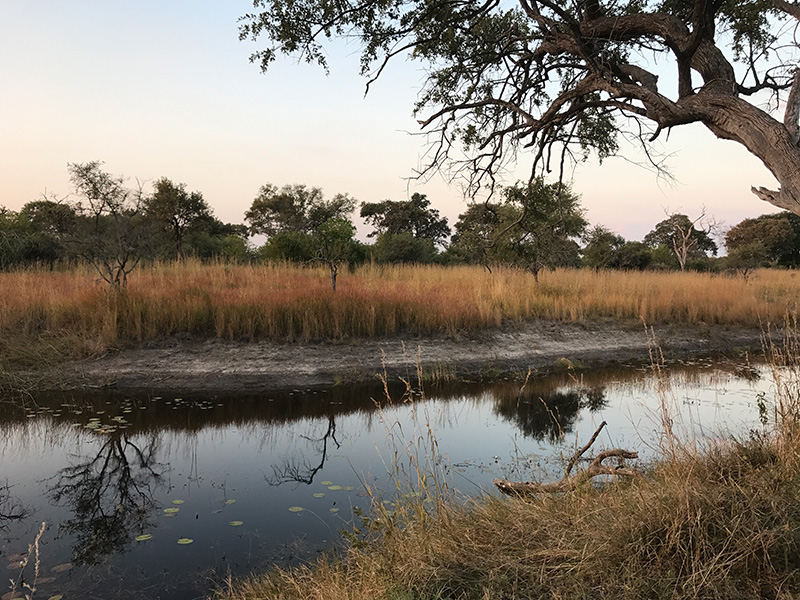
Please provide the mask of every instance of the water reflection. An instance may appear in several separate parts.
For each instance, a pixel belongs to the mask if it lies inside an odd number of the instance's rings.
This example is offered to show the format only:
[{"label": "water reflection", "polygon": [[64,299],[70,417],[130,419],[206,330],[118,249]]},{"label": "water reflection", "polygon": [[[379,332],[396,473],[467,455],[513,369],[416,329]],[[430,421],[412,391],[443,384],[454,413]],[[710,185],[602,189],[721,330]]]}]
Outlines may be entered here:
[{"label": "water reflection", "polygon": [[157,506],[154,496],[155,489],[162,484],[165,467],[157,462],[158,440],[154,435],[141,444],[137,444],[124,432],[109,433],[94,455],[77,457],[77,462],[61,469],[49,482],[47,493],[56,505],[65,505],[73,515],[61,523],[60,528],[67,534],[74,536],[72,561],[78,564],[92,565],[100,562],[109,554],[124,552],[136,536],[151,528],[154,523],[153,509]]},{"label": "water reflection", "polygon": [[11,487],[7,482],[3,485],[0,485],[0,529],[5,529],[10,522],[17,521],[26,517],[28,512],[21,501],[11,493]]},{"label": "water reflection", "polygon": [[[68,586],[82,599],[122,597],[119,587],[109,592],[109,582],[123,582],[125,597],[197,598],[208,590],[208,578],[242,575],[254,569],[314,559],[318,550],[330,548],[341,529],[352,527],[355,510],[369,508],[363,482],[392,491],[386,465],[405,448],[401,433],[412,441],[430,427],[440,455],[449,459],[455,486],[465,495],[492,488],[491,479],[510,475],[529,464],[539,478],[561,473],[558,455],[568,454],[566,435],[585,442],[600,420],[608,420],[616,445],[642,450],[640,416],[659,404],[654,394],[663,388],[646,369],[630,368],[580,374],[568,373],[519,381],[456,383],[427,388],[425,402],[403,402],[407,386],[389,387],[388,398],[382,385],[224,396],[162,392],[151,395],[103,392],[46,395],[25,404],[0,403],[0,464],[9,484],[0,488],[0,527],[11,541],[4,548],[5,553],[25,551],[42,521],[47,521],[42,569],[70,561],[78,565],[73,580],[57,579],[53,593],[63,593]],[[746,404],[770,385],[747,373],[744,379],[737,374],[742,365],[701,362],[668,373],[678,403],[703,412],[698,420],[709,427],[722,414],[758,418]],[[181,506],[170,518],[163,508]],[[177,539],[193,539],[192,545],[177,545]]]},{"label": "water reflection", "polygon": [[305,458],[300,464],[295,460],[290,460],[284,465],[273,465],[273,476],[266,478],[269,484],[275,486],[290,482],[309,485],[313,483],[315,477],[323,468],[328,457],[328,444],[331,440],[337,449],[341,448],[341,444],[336,438],[336,425],[335,416],[329,415],[327,429],[322,437],[317,439],[306,436],[300,436],[311,443],[316,447],[320,457],[318,464],[312,465]]},{"label": "water reflection", "polygon": [[582,409],[587,409],[591,412],[595,412],[607,406],[604,386],[586,389],[577,389],[562,391],[557,390],[541,391],[523,389],[514,396],[501,396],[495,398],[495,413],[512,422],[524,436],[539,441],[557,442],[573,430],[574,425]]}]

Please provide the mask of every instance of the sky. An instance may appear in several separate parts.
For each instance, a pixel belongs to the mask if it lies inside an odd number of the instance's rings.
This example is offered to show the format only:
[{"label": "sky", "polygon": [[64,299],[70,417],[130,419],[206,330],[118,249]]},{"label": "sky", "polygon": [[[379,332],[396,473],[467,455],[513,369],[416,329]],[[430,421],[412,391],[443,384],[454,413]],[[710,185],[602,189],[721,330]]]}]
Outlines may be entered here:
[{"label": "sky", "polygon": [[[62,197],[70,193],[67,164],[101,160],[107,172],[148,183],[163,176],[201,192],[221,221],[240,223],[262,184],[302,184],[322,188],[327,197],[346,191],[361,202],[408,199],[413,192],[424,193],[452,225],[467,206],[460,188],[437,175],[427,182],[408,181],[424,160],[425,144],[412,109],[424,78],[422,66],[400,59],[391,64],[365,97],[365,82],[358,74],[358,47],[340,41],[329,47],[330,76],[318,67],[284,58],[265,74],[248,57],[259,45],[238,39],[238,18],[253,9],[250,1],[144,0],[123,3],[104,0],[8,0],[0,3],[0,205],[15,210],[47,193]],[[702,209],[727,226],[775,210],[750,193],[750,185],[776,187],[774,179],[762,164],[735,143],[718,140],[699,125],[674,129],[663,145],[674,180],[668,183],[630,161],[637,155],[582,164],[573,172],[573,189],[580,194],[590,224],[603,224],[628,239],[641,239],[668,212],[684,212],[694,219]],[[519,156],[519,170],[505,182],[511,184],[529,170],[531,156]],[[368,230],[356,219],[361,236]]]}]

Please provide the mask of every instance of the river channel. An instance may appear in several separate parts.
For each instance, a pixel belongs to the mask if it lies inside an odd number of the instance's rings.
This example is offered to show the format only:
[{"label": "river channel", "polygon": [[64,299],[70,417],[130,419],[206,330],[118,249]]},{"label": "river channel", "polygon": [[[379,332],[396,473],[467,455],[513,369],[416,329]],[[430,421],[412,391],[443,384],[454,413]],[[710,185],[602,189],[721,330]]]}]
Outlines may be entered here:
[{"label": "river channel", "polygon": [[[228,577],[308,561],[342,543],[341,531],[352,531],[373,501],[391,503],[395,500],[397,471],[413,472],[407,453],[433,458],[451,488],[466,496],[493,493],[492,478],[553,479],[575,447],[583,445],[602,421],[609,423],[597,445],[637,450],[644,461],[657,457],[663,437],[662,407],[668,407],[674,434],[697,443],[722,434],[744,435],[759,426],[758,395],[770,398],[773,383],[768,368],[729,360],[696,360],[670,366],[659,378],[646,366],[532,377],[527,380],[427,385],[423,397],[416,385],[390,384],[388,397],[383,385],[275,392],[244,396],[166,393],[134,394],[108,391],[54,394],[0,403],[0,544],[5,572],[3,598],[25,597],[23,584],[34,584],[36,558],[28,549],[38,547],[37,598],[126,599],[159,598],[173,600],[204,598]],[[16,581],[16,594],[6,582]]]}]

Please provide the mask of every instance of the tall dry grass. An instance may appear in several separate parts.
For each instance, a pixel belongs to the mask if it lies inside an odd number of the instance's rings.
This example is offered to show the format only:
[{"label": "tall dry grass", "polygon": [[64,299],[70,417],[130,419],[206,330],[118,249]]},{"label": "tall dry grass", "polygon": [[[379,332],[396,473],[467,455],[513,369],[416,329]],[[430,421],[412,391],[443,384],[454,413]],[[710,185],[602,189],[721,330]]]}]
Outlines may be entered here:
[{"label": "tall dry grass", "polygon": [[501,269],[490,274],[478,267],[392,266],[367,265],[341,277],[338,291],[332,293],[326,271],[285,265],[210,265],[188,262],[150,266],[133,272],[126,293],[110,295],[87,268],[63,272],[34,270],[0,274],[0,343],[35,338],[50,340],[53,352],[83,353],[105,349],[122,341],[151,339],[183,332],[226,339],[329,340],[390,335],[400,332],[418,334],[469,332],[527,319],[551,319],[576,322],[598,318],[644,320],[648,323],[754,325],[781,320],[787,312],[795,312],[800,290],[800,280],[793,271],[759,271],[750,280],[694,273],[632,273],[565,270],[543,273],[538,286],[525,271]]},{"label": "tall dry grass", "polygon": [[[725,440],[700,450],[692,443],[675,445],[647,469],[645,478],[585,485],[573,493],[545,495],[529,500],[487,497],[457,503],[453,494],[432,494],[435,504],[425,507],[420,495],[406,495],[390,516],[382,503],[376,503],[375,512],[365,521],[373,534],[351,546],[344,556],[322,558],[311,565],[254,576],[244,581],[233,582],[217,596],[225,600],[326,600],[334,597],[355,600],[457,599],[462,600],[556,598],[609,600],[670,599],[788,599],[800,596],[800,420],[800,354],[795,333],[788,345],[768,349],[777,375],[774,397],[769,399],[772,418],[767,429],[740,440]],[[419,475],[411,472],[411,483],[420,481]]]}]

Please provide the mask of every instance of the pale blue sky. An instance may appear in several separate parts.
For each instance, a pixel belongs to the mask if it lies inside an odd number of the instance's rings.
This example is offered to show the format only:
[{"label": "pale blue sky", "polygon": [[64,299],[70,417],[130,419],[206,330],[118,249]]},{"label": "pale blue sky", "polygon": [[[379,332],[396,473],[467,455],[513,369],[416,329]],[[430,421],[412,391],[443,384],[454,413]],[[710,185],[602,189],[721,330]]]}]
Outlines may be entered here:
[{"label": "pale blue sky", "polygon": [[[331,76],[315,67],[285,59],[264,76],[248,59],[254,45],[238,40],[237,18],[252,8],[248,1],[146,0],[124,3],[105,0],[5,0],[0,5],[0,203],[15,210],[47,191],[64,196],[69,190],[66,163],[103,160],[108,171],[148,182],[165,176],[203,194],[221,220],[239,223],[262,184],[301,183],[324,188],[327,196],[346,191],[361,201],[403,200],[416,191],[424,192],[452,224],[466,206],[459,189],[438,178],[408,187],[405,180],[419,164],[424,150],[423,140],[407,133],[419,130],[411,109],[423,76],[418,66],[401,60],[391,65],[366,98],[357,70],[358,47],[338,43],[331,48]],[[744,218],[774,211],[749,192],[750,185],[776,185],[764,166],[735,144],[716,140],[700,126],[674,130],[664,150],[678,153],[669,161],[677,184],[660,183],[653,174],[619,159],[579,166],[573,188],[580,193],[590,221],[606,225],[630,239],[640,239],[670,209],[697,215],[701,206],[730,226]],[[528,170],[528,157],[521,156],[520,175]]]}]

